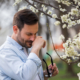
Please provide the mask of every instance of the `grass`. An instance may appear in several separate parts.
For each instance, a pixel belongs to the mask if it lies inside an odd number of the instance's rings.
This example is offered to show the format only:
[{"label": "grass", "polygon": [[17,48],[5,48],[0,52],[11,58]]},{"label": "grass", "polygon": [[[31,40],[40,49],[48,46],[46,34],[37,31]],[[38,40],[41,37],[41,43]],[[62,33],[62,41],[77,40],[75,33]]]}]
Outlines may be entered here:
[{"label": "grass", "polygon": [[[67,73],[67,65],[65,63],[61,62],[54,62],[56,63],[59,70],[59,74],[53,77],[49,78],[49,80],[79,80],[77,76],[71,76],[71,74],[69,73]],[[80,72],[80,68],[77,67],[77,64],[74,64],[73,67],[75,74],[77,75],[78,72]],[[48,65],[51,63],[49,61],[51,60],[47,60]]]}]

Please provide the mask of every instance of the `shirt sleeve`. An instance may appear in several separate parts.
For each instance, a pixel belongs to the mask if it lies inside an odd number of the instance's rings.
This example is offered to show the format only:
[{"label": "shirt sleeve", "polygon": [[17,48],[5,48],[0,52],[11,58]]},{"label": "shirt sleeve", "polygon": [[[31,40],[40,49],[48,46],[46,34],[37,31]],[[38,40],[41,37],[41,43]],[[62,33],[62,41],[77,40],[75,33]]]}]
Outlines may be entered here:
[{"label": "shirt sleeve", "polygon": [[36,76],[38,69],[41,65],[41,61],[36,54],[32,53],[31,52],[29,56],[26,61],[27,62],[23,62],[16,53],[16,52],[10,49],[7,49],[0,51],[0,62],[1,60],[0,65],[0,69],[7,75],[12,78],[16,80],[30,80],[34,79],[35,75]]}]

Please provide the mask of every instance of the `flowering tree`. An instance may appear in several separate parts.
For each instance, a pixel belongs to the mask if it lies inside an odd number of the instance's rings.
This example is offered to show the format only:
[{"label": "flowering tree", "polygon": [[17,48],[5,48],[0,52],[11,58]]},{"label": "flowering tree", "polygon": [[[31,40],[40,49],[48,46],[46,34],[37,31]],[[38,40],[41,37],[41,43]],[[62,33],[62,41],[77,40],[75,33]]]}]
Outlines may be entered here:
[{"label": "flowering tree", "polygon": [[[40,0],[24,0],[28,6],[25,6],[19,9],[20,10],[28,8],[32,10],[32,11],[36,13],[40,12],[41,16],[45,15],[51,18],[57,19],[56,20],[56,22],[54,22],[54,25],[57,26],[61,24],[63,29],[65,28],[70,29],[68,28],[78,25],[76,24],[80,24],[80,18],[79,20],[80,16],[80,10],[79,12],[80,4],[80,0],[51,0],[53,1],[47,0],[48,1],[43,0],[43,2]],[[70,37],[63,45],[65,54],[61,56],[58,54],[54,46],[53,39],[52,42],[53,46],[56,53],[59,57],[59,58],[68,64],[70,64],[78,62],[78,67],[80,67],[80,55],[77,51],[76,48],[80,49],[80,33],[79,33],[75,36],[74,37],[72,41]],[[57,10],[61,12],[62,14],[60,17],[56,14],[52,13],[55,11],[53,10]],[[15,0],[15,3],[12,5],[14,5],[18,4],[22,2],[22,0]],[[66,38],[62,35],[61,34],[60,39],[64,40]],[[58,5],[57,7],[51,4],[52,3],[54,3],[55,1]],[[48,26],[51,38],[52,40],[51,30],[50,32],[50,27]],[[79,79],[80,80],[80,73],[76,74],[78,75]],[[63,8],[62,5],[66,6],[68,8]],[[42,7],[38,7],[38,4],[42,5],[40,6]]]}]

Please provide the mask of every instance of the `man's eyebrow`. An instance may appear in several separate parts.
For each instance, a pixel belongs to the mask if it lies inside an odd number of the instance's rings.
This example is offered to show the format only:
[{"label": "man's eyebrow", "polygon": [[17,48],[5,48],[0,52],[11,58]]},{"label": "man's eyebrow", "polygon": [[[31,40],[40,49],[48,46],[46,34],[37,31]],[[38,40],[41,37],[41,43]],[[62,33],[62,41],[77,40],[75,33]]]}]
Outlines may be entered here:
[{"label": "man's eyebrow", "polygon": [[[26,32],[26,34],[32,34],[34,33]],[[36,33],[38,33],[37,31]]]},{"label": "man's eyebrow", "polygon": [[33,33],[27,32],[25,33],[27,34],[31,34]]}]

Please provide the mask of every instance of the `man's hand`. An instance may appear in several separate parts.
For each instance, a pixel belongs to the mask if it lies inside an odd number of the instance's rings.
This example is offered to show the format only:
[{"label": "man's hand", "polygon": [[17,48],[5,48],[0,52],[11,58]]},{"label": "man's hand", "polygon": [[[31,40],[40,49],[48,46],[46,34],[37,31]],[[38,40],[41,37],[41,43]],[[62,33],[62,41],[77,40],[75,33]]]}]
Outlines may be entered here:
[{"label": "man's hand", "polygon": [[35,53],[39,58],[39,52],[42,47],[44,48],[46,44],[46,41],[44,39],[43,40],[41,36],[37,36],[34,42],[33,41],[33,46],[31,52]]},{"label": "man's hand", "polygon": [[[52,64],[48,66],[48,68],[52,74],[52,76],[54,76],[58,74],[59,72],[57,67],[55,63],[54,63],[52,67]],[[46,74],[47,76],[47,70],[44,71],[44,79],[46,80],[49,79],[45,77]]]}]

